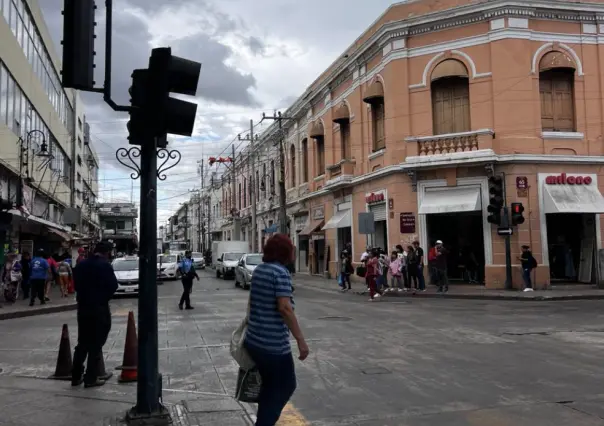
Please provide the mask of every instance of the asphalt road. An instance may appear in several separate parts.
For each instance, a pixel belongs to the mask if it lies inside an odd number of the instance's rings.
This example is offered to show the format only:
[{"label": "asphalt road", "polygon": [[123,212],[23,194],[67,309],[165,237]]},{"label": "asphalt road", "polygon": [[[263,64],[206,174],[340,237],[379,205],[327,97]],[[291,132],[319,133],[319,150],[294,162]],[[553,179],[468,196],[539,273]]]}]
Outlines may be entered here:
[{"label": "asphalt road", "polygon": [[[601,359],[604,346],[604,312],[599,301],[551,302],[528,302],[422,299],[407,300],[395,299],[370,304],[360,296],[299,287],[296,292],[296,310],[312,352],[306,362],[297,362],[298,388],[281,424],[390,426],[459,425],[511,426],[604,425],[604,364]],[[177,305],[181,287],[177,281],[160,286],[159,317],[160,369],[164,376],[164,394],[167,399],[190,400],[189,405],[208,412],[208,399],[222,398],[217,404],[230,414],[242,408],[228,397],[234,393],[237,368],[227,352],[230,334],[242,318],[246,305],[248,292],[234,287],[233,281],[216,280],[208,271],[195,286],[192,297],[196,310],[179,312]],[[39,380],[53,373],[62,323],[68,323],[75,344],[75,312],[3,321],[0,326],[0,390],[19,380],[40,384],[44,389],[65,388],[64,384]],[[128,310],[136,310],[136,298],[113,301],[113,328],[105,349],[108,368],[121,363]],[[112,393],[116,402],[111,409],[119,410],[134,398],[134,385],[111,384],[96,392]],[[240,424],[233,418],[204,423],[220,425]],[[35,424],[14,420],[15,425]]]}]

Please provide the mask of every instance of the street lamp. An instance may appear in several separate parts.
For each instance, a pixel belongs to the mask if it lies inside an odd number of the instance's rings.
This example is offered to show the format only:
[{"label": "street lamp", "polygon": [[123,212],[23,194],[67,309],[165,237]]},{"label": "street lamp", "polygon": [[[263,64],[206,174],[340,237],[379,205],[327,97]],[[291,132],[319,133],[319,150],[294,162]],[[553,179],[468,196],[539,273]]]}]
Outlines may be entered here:
[{"label": "street lamp", "polygon": [[[37,129],[29,131],[24,137],[19,137],[17,142],[19,146],[19,180],[17,198],[17,207],[23,207],[23,183],[29,185],[34,181],[30,171],[30,156],[32,153],[34,157],[43,158],[47,159],[39,166],[38,171],[45,166],[51,161],[53,157],[49,150],[45,133]],[[41,138],[41,142],[39,143],[40,149],[36,152],[32,147],[32,141],[35,138]]]}]

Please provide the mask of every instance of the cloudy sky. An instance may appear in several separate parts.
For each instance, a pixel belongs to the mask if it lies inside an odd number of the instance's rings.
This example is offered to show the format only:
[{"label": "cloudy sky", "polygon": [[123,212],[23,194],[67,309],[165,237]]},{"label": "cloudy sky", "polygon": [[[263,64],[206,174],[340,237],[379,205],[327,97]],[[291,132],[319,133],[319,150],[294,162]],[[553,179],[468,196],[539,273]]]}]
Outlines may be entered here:
[{"label": "cloudy sky", "polygon": [[[201,75],[197,93],[198,113],[193,137],[172,140],[170,145],[183,153],[183,161],[175,168],[170,170],[166,182],[160,182],[158,204],[158,218],[162,223],[173,213],[179,204],[189,198],[189,191],[199,186],[198,161],[229,149],[239,133],[246,134],[250,119],[259,120],[263,112],[270,114],[274,109],[286,109],[324,69],[332,62],[394,1],[388,0],[309,0],[305,2],[284,0],[114,0],[113,31],[112,97],[119,104],[127,104],[132,69],[147,67],[151,47],[171,46],[174,54],[202,63]],[[134,201],[138,202],[139,181],[132,183],[126,169],[115,162],[115,149],[127,145],[126,130],[127,114],[113,112],[98,95],[85,93],[83,97],[86,107],[86,115],[92,129],[92,140],[101,160],[100,201],[128,201],[134,192]],[[59,55],[62,35],[62,0],[39,0]],[[104,56],[104,0],[97,2],[97,84],[103,82]]]}]

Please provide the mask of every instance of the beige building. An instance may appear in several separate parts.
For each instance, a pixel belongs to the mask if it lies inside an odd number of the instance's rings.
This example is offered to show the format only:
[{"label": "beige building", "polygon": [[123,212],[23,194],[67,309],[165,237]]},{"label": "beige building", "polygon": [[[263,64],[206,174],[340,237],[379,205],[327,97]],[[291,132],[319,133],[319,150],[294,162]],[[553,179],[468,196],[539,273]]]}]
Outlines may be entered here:
[{"label": "beige building", "polygon": [[[40,9],[35,0],[2,0],[0,6],[0,106],[0,180],[5,214],[3,221],[12,224],[2,239],[7,244],[17,247],[22,241],[25,249],[44,247],[53,250],[76,238],[88,237],[98,234],[98,218],[95,206],[98,195],[98,158],[90,142],[89,130],[87,134],[83,105],[75,91],[62,89],[60,82],[60,60],[54,49]],[[19,176],[23,179],[23,191],[19,190]]]},{"label": "beige building", "polygon": [[[604,186],[601,170],[604,159],[604,4],[599,1],[540,0],[524,4],[514,1],[417,0],[393,5],[328,68],[283,115],[294,119],[285,122],[289,229],[298,249],[297,270],[336,275],[339,253],[347,242],[352,243],[355,261],[359,259],[367,244],[389,250],[419,240],[426,251],[439,238],[450,249],[448,277],[454,281],[468,279],[464,266],[470,255],[478,261],[478,278],[489,288],[503,288],[505,276],[504,238],[487,220],[489,199],[488,176],[505,175],[507,204],[523,202],[525,222],[514,229],[511,239],[515,286],[522,284],[518,259],[521,245],[529,244],[537,260],[536,281],[539,288],[554,282],[599,282],[598,254],[602,246],[602,216],[604,204],[599,188]],[[373,212],[375,231],[372,235],[359,234],[359,214],[363,212]],[[275,138],[279,129],[274,124],[260,139]]]}]

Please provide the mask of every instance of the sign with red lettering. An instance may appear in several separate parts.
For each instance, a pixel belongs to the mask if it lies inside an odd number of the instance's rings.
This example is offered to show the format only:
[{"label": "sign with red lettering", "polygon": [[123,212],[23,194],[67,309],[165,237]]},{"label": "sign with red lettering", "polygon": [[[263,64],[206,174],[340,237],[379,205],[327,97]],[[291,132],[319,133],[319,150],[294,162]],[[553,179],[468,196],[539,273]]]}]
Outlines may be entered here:
[{"label": "sign with red lettering", "polygon": [[519,189],[527,189],[528,187],[528,180],[526,176],[520,176],[516,177],[516,188]]},{"label": "sign with red lettering", "polygon": [[385,197],[384,193],[373,193],[367,196],[366,197],[366,203],[368,204],[384,202],[385,201]]},{"label": "sign with red lettering", "polygon": [[573,175],[569,176],[565,173],[563,173],[557,176],[546,176],[545,183],[549,185],[590,185],[594,180],[589,176],[577,176]]},{"label": "sign with red lettering", "polygon": [[414,234],[416,231],[416,220],[415,215],[411,212],[405,212],[400,214],[400,234]]}]

